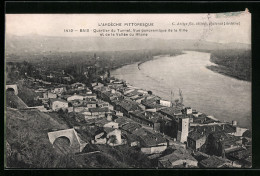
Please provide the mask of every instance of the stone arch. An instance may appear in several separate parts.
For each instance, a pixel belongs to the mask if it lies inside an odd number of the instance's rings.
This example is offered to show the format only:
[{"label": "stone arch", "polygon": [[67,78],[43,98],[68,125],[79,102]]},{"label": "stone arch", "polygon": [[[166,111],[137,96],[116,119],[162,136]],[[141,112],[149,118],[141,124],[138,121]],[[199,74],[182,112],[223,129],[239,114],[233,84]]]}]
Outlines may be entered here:
[{"label": "stone arch", "polygon": [[81,152],[86,145],[88,143],[86,143],[79,138],[79,137],[73,127],[72,129],[63,130],[51,132],[48,133],[49,140],[52,145],[54,144],[54,142],[57,138],[64,137],[68,138],[70,142],[70,146],[71,148],[74,152],[75,153]]},{"label": "stone arch", "polygon": [[62,138],[67,138],[69,140],[70,144],[70,147],[73,143],[73,137],[74,137],[72,133],[70,131],[66,130],[62,130],[60,131],[52,132],[47,135],[49,135],[49,139],[52,144],[55,144],[53,143],[57,140],[55,139]]},{"label": "stone arch", "polygon": [[18,95],[18,89],[16,84],[12,85],[6,85],[6,92],[8,90],[12,90],[13,89],[14,90],[14,94],[17,95]]},{"label": "stone arch", "polygon": [[70,139],[68,137],[64,136],[59,136],[61,137],[57,137],[54,141],[53,143],[54,145],[56,141],[57,142],[58,139],[62,139],[67,140],[67,141],[70,147],[71,145],[72,144]]}]

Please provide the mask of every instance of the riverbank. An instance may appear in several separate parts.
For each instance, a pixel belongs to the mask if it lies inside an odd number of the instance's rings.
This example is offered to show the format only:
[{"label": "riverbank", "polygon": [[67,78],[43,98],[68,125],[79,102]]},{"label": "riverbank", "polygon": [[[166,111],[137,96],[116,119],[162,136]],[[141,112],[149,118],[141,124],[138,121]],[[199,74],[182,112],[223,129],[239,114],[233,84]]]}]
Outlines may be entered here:
[{"label": "riverbank", "polygon": [[[150,61],[160,58],[162,56],[175,56],[179,55],[184,54],[183,52],[178,50],[177,51],[173,50],[175,51],[162,51],[161,53],[157,53],[151,54],[153,55],[145,58],[141,58],[133,62],[127,63],[129,62],[123,62],[125,63],[115,66],[111,67],[110,70],[111,71],[113,71],[117,69],[121,68],[125,66],[134,64],[138,64],[139,71],[140,69],[139,65],[140,67],[142,64],[147,62]],[[166,54],[163,53],[168,53]]]},{"label": "riverbank", "polygon": [[211,52],[210,61],[211,62],[217,65],[213,66],[208,66],[207,68],[213,71],[223,75],[235,78],[239,80],[243,80],[246,81],[251,82],[251,73],[252,69],[251,62],[251,51],[249,50],[222,50],[218,51],[213,51]]},{"label": "riverbank", "polygon": [[216,73],[221,74],[225,76],[226,76],[240,80],[250,82],[252,81],[247,79],[249,78],[245,78],[245,76],[243,75],[241,75],[241,73],[236,71],[232,71],[228,68],[224,66],[216,65],[218,66],[212,65],[208,66],[205,67],[212,71]]},{"label": "riverbank", "polygon": [[[186,53],[180,52],[182,53],[175,54],[171,54],[163,55],[153,56],[153,58],[149,60],[148,61],[152,61],[153,60],[160,59],[162,57],[172,57],[184,54]],[[146,62],[148,62],[146,61],[141,61],[143,62],[139,62],[138,65],[138,69],[141,70],[140,66]]]}]

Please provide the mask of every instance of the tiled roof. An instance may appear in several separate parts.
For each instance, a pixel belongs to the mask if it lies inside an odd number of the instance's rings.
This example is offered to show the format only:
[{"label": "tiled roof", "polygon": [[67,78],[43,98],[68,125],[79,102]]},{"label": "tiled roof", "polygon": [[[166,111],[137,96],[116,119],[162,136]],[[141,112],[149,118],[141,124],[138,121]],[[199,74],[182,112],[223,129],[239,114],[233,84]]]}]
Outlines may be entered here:
[{"label": "tiled roof", "polygon": [[172,107],[167,107],[169,108],[164,108],[160,110],[162,112],[168,115],[173,117],[177,114],[180,114],[181,113],[181,109],[180,108]]},{"label": "tiled roof", "polygon": [[200,162],[203,166],[204,164],[204,167],[211,168],[215,168],[220,167],[225,164],[229,162],[228,161],[227,159],[222,159],[224,158],[217,157],[213,155],[213,156],[208,157],[210,158],[205,159]]},{"label": "tiled roof", "polygon": [[175,151],[171,154],[167,155],[160,158],[158,159],[161,161],[170,161],[168,162],[172,163],[179,160],[188,160],[197,161],[196,159],[189,154],[189,152],[188,152],[184,149],[180,149]]},{"label": "tiled roof", "polygon": [[121,128],[126,131],[131,132],[132,132],[142,127],[141,126],[141,125],[137,123],[128,123],[124,125],[121,127]]},{"label": "tiled roof", "polygon": [[51,98],[50,101],[53,102],[57,101],[69,103],[65,100],[56,98]]},{"label": "tiled roof", "polygon": [[109,110],[110,109],[106,107],[104,108],[89,108],[89,112],[108,112]]},{"label": "tiled roof", "polygon": [[105,118],[104,118],[100,120],[95,122],[95,124],[99,126],[103,126],[108,123],[112,121],[109,121]]},{"label": "tiled roof", "polygon": [[190,138],[196,141],[196,140],[200,139],[206,135],[195,131],[193,131],[189,133],[188,136]]},{"label": "tiled roof", "polygon": [[118,129],[110,128],[105,127],[105,128],[102,129],[107,133],[107,134],[115,130],[116,130]]},{"label": "tiled roof", "polygon": [[147,146],[155,146],[159,144],[167,142],[166,141],[166,139],[159,133],[152,133],[149,131],[143,128],[140,128],[140,129],[133,131],[133,135],[134,134],[138,136],[142,139],[144,145]]},{"label": "tiled roof", "polygon": [[193,126],[190,128],[194,131],[197,131],[198,133],[202,133],[207,135],[213,132],[217,132],[222,131],[222,127],[221,127],[218,125],[212,125],[208,126]]},{"label": "tiled roof", "polygon": [[143,119],[154,123],[158,121],[159,119],[163,119],[164,117],[163,115],[157,112],[153,112],[145,111],[147,112],[143,111],[135,111],[130,113],[133,114],[135,116],[141,118],[139,119]]},{"label": "tiled roof", "polygon": [[133,101],[129,100],[123,100],[117,104],[126,110],[129,111],[131,111],[140,110],[141,108],[140,109],[139,104]]},{"label": "tiled roof", "polygon": [[124,125],[128,123],[133,122],[132,120],[126,117],[120,117],[116,119],[115,118],[115,123],[116,121],[119,125],[120,126]]}]

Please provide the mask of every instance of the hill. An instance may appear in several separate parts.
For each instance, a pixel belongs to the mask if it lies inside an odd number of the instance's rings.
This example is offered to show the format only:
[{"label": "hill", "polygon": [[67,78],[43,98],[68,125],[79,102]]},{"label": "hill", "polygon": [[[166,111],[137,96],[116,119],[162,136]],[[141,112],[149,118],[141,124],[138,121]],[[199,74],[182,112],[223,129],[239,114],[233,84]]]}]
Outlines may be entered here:
[{"label": "hill", "polygon": [[36,35],[18,36],[10,35],[6,35],[6,53],[11,54],[19,53],[21,54],[51,52],[64,52],[93,51],[111,51],[134,50],[151,49],[163,50],[168,49],[183,50],[207,50],[232,49],[249,49],[252,45],[237,43],[232,43],[224,44],[204,41],[192,40],[174,40],[170,39],[168,40],[152,38],[148,39],[142,38],[112,38],[92,37],[57,37]]}]

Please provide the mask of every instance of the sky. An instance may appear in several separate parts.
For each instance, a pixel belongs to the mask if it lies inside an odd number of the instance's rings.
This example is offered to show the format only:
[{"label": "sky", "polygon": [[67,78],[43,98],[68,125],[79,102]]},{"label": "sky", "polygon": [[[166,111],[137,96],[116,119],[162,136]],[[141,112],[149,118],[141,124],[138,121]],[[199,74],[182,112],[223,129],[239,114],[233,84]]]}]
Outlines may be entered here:
[{"label": "sky", "polygon": [[[87,36],[99,36],[99,33],[94,33],[93,30],[106,29],[132,29],[167,29],[178,30],[178,32],[167,32],[162,33],[154,32],[149,34],[146,38],[178,39],[187,39],[204,40],[213,42],[226,43],[234,42],[251,44],[251,14],[246,11],[241,13],[211,14],[6,14],[5,19],[6,29],[6,34],[9,34],[21,36],[35,34],[33,35],[56,36],[76,37]],[[116,23],[139,23],[153,23],[153,26],[145,27],[113,26],[107,27],[102,27],[98,25],[102,23],[111,23],[109,22]],[[198,22],[205,23],[214,22],[221,24],[230,22],[234,22],[240,25],[212,25],[214,26],[194,25]],[[188,23],[192,22],[194,24],[188,26],[178,25],[178,23]],[[89,29],[91,32],[84,32],[80,33],[78,29]],[[73,29],[73,32],[64,32],[64,29]],[[188,31],[179,32],[179,29],[185,29]]]}]

